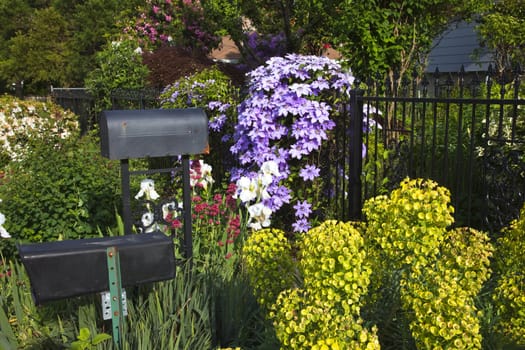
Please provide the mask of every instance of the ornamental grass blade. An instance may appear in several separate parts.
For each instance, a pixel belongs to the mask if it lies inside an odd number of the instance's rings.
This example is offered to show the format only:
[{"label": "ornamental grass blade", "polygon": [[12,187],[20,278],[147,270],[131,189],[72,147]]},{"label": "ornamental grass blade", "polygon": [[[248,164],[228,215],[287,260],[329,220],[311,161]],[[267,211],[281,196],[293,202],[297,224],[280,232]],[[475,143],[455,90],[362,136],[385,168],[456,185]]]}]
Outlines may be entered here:
[{"label": "ornamental grass blade", "polygon": [[[11,275],[9,279],[10,286],[13,299],[13,306],[17,320],[21,323],[24,319],[25,314],[23,311],[23,307],[21,303],[20,292],[23,284],[18,282],[21,282],[23,274],[21,272],[21,266],[17,263],[10,262],[10,266],[11,270]],[[23,282],[28,282],[27,280]]]},{"label": "ornamental grass blade", "polygon": [[9,320],[3,308],[4,307],[0,307],[0,349],[5,350],[18,349],[18,343],[16,337],[12,328],[9,322]]}]

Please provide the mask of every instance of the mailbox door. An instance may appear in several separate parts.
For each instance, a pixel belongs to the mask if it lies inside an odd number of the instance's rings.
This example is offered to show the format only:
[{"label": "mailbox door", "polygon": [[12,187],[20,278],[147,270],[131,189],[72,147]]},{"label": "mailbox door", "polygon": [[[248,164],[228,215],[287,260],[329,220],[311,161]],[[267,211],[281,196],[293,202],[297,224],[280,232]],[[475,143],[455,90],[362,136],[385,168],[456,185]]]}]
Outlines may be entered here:
[{"label": "mailbox door", "polygon": [[116,247],[119,253],[120,260],[121,280],[124,287],[174,278],[175,274],[175,263],[173,242],[171,238],[159,232],[144,234],[132,234],[124,236],[50,242],[35,244],[19,245],[19,252],[29,277],[35,303],[39,304],[49,301],[109,290],[107,262],[106,251],[108,247]]}]

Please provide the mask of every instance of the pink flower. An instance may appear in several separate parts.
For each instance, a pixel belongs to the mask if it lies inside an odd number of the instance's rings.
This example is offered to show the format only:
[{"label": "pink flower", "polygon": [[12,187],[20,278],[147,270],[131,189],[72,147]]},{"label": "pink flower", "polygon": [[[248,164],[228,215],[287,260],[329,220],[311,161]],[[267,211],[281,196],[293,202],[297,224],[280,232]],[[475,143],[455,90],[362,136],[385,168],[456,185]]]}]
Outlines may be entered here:
[{"label": "pink flower", "polygon": [[154,5],[153,8],[153,12],[156,14],[158,14],[160,10],[160,8],[158,6]]},{"label": "pink flower", "polygon": [[171,22],[172,21],[172,17],[169,15],[165,15],[165,19],[167,22]]},{"label": "pink flower", "polygon": [[182,225],[181,221],[180,221],[177,219],[176,219],[171,222],[171,226],[172,228],[176,228],[177,229],[181,227]]}]

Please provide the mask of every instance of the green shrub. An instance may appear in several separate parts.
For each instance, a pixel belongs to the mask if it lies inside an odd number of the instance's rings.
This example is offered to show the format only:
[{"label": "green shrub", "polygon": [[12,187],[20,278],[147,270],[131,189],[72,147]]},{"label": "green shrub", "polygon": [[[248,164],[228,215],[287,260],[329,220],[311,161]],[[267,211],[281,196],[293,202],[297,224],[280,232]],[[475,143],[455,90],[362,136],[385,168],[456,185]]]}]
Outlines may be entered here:
[{"label": "green shrub", "polygon": [[295,269],[292,257],[292,247],[282,230],[269,228],[252,232],[244,244],[242,253],[244,258],[244,261],[250,277],[250,282],[253,287],[259,303],[269,311],[276,300],[280,292],[294,286],[294,281]]},{"label": "green shrub", "polygon": [[[481,348],[480,312],[474,304],[484,282],[490,277],[489,260],[492,254],[492,247],[486,234],[473,229],[448,229],[453,222],[449,191],[430,180],[406,180],[388,196],[380,196],[366,202],[364,208],[368,220],[366,237],[370,238],[375,272],[372,278],[371,303],[377,303],[369,311],[372,318],[378,319],[379,327],[385,327],[398,317],[408,323],[410,330],[398,331],[402,334],[412,334],[406,337],[419,348],[448,349]],[[381,338],[384,343],[396,340]],[[402,321],[400,327],[407,325]]]},{"label": "green shrub", "polygon": [[497,329],[500,333],[521,345],[525,345],[525,276],[523,272],[525,271],[525,256],[523,253],[525,250],[525,205],[521,210],[520,217],[512,222],[510,226],[503,230],[502,235],[497,242],[497,247],[495,255],[495,271],[498,278],[497,285],[494,292],[493,299],[498,318],[497,325]]},{"label": "green shrub", "polygon": [[85,81],[85,85],[92,94],[96,96],[97,102],[95,108],[97,112],[111,108],[111,93],[117,89],[131,89],[136,90],[145,88],[146,80],[149,70],[142,62],[142,52],[137,42],[130,39],[122,39],[124,40],[108,41],[100,52],[97,53],[95,59],[97,67],[89,73]]},{"label": "green shrub", "polygon": [[[369,329],[360,316],[360,309],[366,293],[371,271],[366,261],[366,253],[362,236],[353,224],[333,221],[327,221],[302,236],[293,249],[281,230],[265,229],[253,232],[246,243],[244,253],[255,291],[261,303],[270,309],[269,317],[273,322],[276,333],[284,349],[337,349],[356,348],[377,349],[379,345],[375,328]],[[298,270],[303,281],[293,281],[294,271],[292,252],[296,247],[298,254]]]},{"label": "green shrub", "polygon": [[97,139],[92,136],[86,136],[80,139],[74,138],[55,144],[49,144],[43,140],[35,142],[31,151],[20,161],[10,163],[0,188],[0,210],[6,217],[5,228],[15,240],[38,242],[62,239],[73,239],[96,235],[97,226],[103,228],[115,225],[115,211],[120,202],[120,194],[119,169],[116,163],[101,157]]}]

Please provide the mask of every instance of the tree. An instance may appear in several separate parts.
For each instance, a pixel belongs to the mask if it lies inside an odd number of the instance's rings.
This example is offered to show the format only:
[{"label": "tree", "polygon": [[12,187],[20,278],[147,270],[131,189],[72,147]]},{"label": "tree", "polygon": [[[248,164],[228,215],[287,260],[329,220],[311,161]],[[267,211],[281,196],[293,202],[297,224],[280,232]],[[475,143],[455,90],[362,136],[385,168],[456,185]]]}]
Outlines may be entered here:
[{"label": "tree", "polygon": [[44,91],[52,84],[62,85],[65,81],[65,68],[67,64],[68,50],[68,34],[66,21],[53,7],[44,9],[34,10],[27,21],[29,28],[26,32],[17,31],[15,35],[8,40],[7,49],[7,58],[0,62],[0,74],[5,81],[16,84],[24,84],[29,93],[36,93]]},{"label": "tree", "polygon": [[388,73],[393,82],[394,74],[398,74],[398,83],[404,75],[418,65],[424,65],[434,39],[440,35],[454,21],[466,20],[471,19],[474,14],[479,13],[488,6],[488,0],[445,0],[371,1],[349,0],[347,6],[341,8],[339,17],[334,23],[334,42],[343,54],[356,75],[362,78],[366,78],[372,75]]},{"label": "tree", "polygon": [[264,63],[257,59],[254,47],[250,43],[250,33],[256,31],[262,39],[268,39],[267,35],[275,36],[282,35],[284,49],[280,54],[293,53],[318,54],[322,50],[322,45],[331,35],[331,22],[337,17],[338,9],[344,5],[344,0],[319,0],[315,1],[299,0],[281,0],[277,1],[263,0],[201,0],[207,19],[216,23],[223,29],[223,34],[229,35],[236,44],[245,60],[251,61],[255,60],[256,65]]},{"label": "tree", "polygon": [[67,86],[82,85],[85,77],[94,67],[94,56],[102,47],[109,36],[121,32],[122,28],[120,21],[130,16],[135,16],[135,8],[142,0],[121,1],[117,0],[0,0],[0,71],[0,91],[5,90],[13,83],[19,84],[23,79],[25,90],[32,92],[41,92],[52,84]]},{"label": "tree", "polygon": [[245,23],[250,23],[259,34],[271,34],[284,33],[286,52],[297,52],[311,54],[319,54],[325,44],[331,44],[342,53],[355,74],[362,78],[372,75],[388,73],[393,77],[395,71],[401,76],[417,64],[423,64],[431,47],[432,40],[446,29],[451,22],[471,18],[472,14],[478,13],[487,6],[488,0],[412,0],[408,1],[362,0],[281,0],[277,1],[263,0],[201,0],[209,19],[219,22],[236,43],[245,58],[250,54],[250,48],[247,44]]},{"label": "tree", "polygon": [[[78,0],[74,1],[68,0],[56,0],[54,5],[66,12],[69,17],[69,28],[72,34],[70,46],[72,54],[68,67],[68,77],[69,85],[82,85],[85,77],[89,72],[95,68],[95,54],[102,49],[108,38],[121,33],[122,29],[121,22],[125,22],[128,17],[135,15],[135,9],[140,0],[128,0],[124,1],[116,0],[90,0],[82,1]],[[75,7],[67,6],[67,3],[73,3]],[[63,3],[61,7],[59,3]]]},{"label": "tree", "polygon": [[503,0],[497,1],[489,11],[480,17],[480,24],[477,29],[482,38],[482,40],[488,48],[494,50],[496,70],[499,74],[519,64],[523,66],[525,63],[525,33],[525,0]]},{"label": "tree", "polygon": [[[19,0],[0,0],[0,23],[3,23],[0,27],[0,62],[4,60],[8,56],[9,50],[9,39],[14,36],[17,32],[22,30],[24,31],[28,29],[29,25],[28,21],[26,19],[29,14],[32,10],[27,1]],[[7,85],[11,85],[12,82],[6,80],[6,78],[0,73],[0,92],[7,89]]]}]

